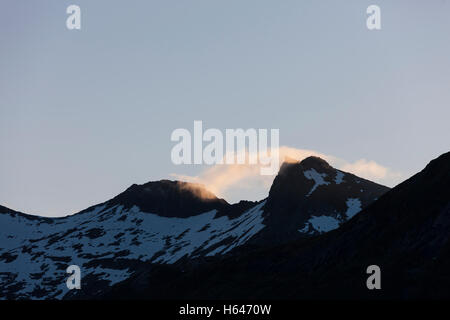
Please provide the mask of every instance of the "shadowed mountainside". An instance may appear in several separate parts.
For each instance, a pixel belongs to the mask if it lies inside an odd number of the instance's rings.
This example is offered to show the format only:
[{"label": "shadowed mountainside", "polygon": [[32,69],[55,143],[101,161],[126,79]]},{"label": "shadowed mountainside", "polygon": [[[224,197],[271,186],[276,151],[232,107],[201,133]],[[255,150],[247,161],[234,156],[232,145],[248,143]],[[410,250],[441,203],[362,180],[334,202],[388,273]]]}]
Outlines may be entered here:
[{"label": "shadowed mountainside", "polygon": [[[183,263],[152,268],[143,268],[128,280],[114,286],[103,298],[144,298],[254,299],[258,298],[289,299],[381,299],[450,298],[450,153],[446,153],[428,164],[425,169],[394,188],[338,229],[317,237],[294,241],[288,244],[262,248],[244,246],[229,256],[213,258],[206,261]],[[381,267],[382,289],[371,291],[366,288],[366,267],[374,264]]]}]

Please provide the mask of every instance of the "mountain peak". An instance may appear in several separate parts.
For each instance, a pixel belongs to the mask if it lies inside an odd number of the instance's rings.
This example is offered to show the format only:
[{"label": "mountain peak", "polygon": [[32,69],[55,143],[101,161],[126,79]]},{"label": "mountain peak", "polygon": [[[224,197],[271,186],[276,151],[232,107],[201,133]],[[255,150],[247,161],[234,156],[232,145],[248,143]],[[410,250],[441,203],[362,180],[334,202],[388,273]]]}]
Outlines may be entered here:
[{"label": "mountain peak", "polygon": [[306,168],[325,169],[333,169],[328,163],[328,162],[321,158],[316,156],[309,156],[301,161],[300,164],[302,167]]},{"label": "mountain peak", "polygon": [[133,191],[141,191],[147,193],[158,193],[162,195],[167,196],[169,192],[182,193],[188,193],[195,197],[199,198],[206,201],[211,200],[217,200],[219,199],[202,184],[173,180],[163,179],[165,180],[154,181],[148,182],[142,185],[133,184],[130,188],[126,190]]},{"label": "mountain peak", "polygon": [[[325,232],[335,228],[352,217],[362,209],[366,207],[390,189],[389,188],[336,169],[329,165],[326,161],[319,157],[311,156],[299,162],[285,161],[273,183],[269,192],[269,196],[265,205],[266,223],[267,227],[263,232],[267,233],[267,238],[275,241],[307,236]],[[277,231],[283,229],[283,234]]]},{"label": "mountain peak", "polygon": [[280,169],[280,173],[284,174],[285,173],[289,173],[291,169],[295,168],[294,171],[298,168],[302,170],[315,169],[319,171],[330,170],[336,170],[328,164],[328,162],[321,158],[316,156],[310,156],[300,161],[293,158],[287,157],[285,158],[283,163]]},{"label": "mountain peak", "polygon": [[217,197],[200,184],[180,181],[164,180],[150,182],[140,185],[134,184],[122,193],[108,202],[112,205],[122,205],[128,208],[135,206],[139,207],[142,211],[156,214],[167,217],[187,217],[199,214],[207,211],[224,209],[230,205],[226,201]]}]

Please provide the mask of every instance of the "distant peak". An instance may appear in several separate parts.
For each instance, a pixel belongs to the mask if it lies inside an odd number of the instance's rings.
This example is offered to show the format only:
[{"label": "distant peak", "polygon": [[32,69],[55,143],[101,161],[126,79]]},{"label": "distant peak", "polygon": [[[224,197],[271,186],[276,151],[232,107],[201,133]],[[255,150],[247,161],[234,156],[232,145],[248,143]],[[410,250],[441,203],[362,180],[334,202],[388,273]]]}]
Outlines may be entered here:
[{"label": "distant peak", "polygon": [[110,201],[111,204],[119,204],[127,207],[138,206],[142,211],[157,214],[168,217],[185,217],[198,214],[215,209],[219,210],[230,206],[226,201],[217,197],[200,184],[180,181],[164,180],[150,182],[140,185],[133,185]]},{"label": "distant peak", "polygon": [[148,182],[144,184],[140,185],[134,184],[127,189],[126,192],[138,192],[146,194],[151,194],[167,195],[168,193],[185,194],[189,194],[194,197],[201,199],[205,201],[212,200],[219,200],[216,195],[209,191],[203,184],[174,180],[165,180],[154,181]]},{"label": "distant peak", "polygon": [[292,158],[286,157],[283,163],[280,168],[279,173],[283,175],[287,174],[291,174],[299,169],[304,170],[314,169],[321,172],[325,170],[334,170],[334,168],[329,165],[328,162],[321,158],[316,156],[310,156],[300,161],[296,160]]},{"label": "distant peak", "polygon": [[305,167],[309,167],[313,168],[318,167],[328,168],[332,167],[328,164],[328,162],[321,158],[316,156],[309,156],[301,161],[300,164]]}]

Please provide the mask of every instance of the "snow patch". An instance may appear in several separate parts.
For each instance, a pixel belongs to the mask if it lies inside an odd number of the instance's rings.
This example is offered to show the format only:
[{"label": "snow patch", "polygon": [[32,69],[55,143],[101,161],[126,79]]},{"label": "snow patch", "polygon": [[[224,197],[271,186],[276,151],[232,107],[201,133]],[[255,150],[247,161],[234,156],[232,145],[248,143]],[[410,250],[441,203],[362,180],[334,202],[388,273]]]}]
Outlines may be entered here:
[{"label": "snow patch", "polygon": [[[333,217],[329,216],[312,216],[308,221],[308,222],[312,227],[314,229],[320,233],[322,233],[330,231],[338,228],[339,226],[339,220]],[[302,232],[306,228],[304,228],[298,231]]]},{"label": "snow patch", "polygon": [[309,196],[315,191],[318,186],[323,185],[329,185],[329,182],[327,182],[323,179],[327,176],[325,173],[319,173],[314,169],[312,167],[312,169],[304,171],[304,175],[307,179],[312,180],[314,180],[315,184],[314,185],[310,191],[306,196],[308,197]]},{"label": "snow patch", "polygon": [[336,170],[336,174],[335,181],[336,184],[341,184],[343,182],[344,174],[344,173],[338,170]]},{"label": "snow patch", "polygon": [[348,198],[346,202],[347,208],[347,210],[345,214],[349,220],[351,218],[362,210],[361,205],[361,201],[357,198]]}]

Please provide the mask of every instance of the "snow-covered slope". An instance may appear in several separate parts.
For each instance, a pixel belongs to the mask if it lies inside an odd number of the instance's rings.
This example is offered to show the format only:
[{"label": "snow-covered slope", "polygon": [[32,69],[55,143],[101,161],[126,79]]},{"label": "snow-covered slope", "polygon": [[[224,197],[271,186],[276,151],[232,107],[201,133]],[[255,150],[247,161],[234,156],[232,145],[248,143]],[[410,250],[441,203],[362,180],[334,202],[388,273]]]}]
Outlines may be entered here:
[{"label": "snow-covered slope", "polygon": [[99,281],[105,280],[111,285],[127,278],[132,274],[134,262],[174,263],[183,257],[192,257],[203,255],[225,254],[235,247],[241,245],[264,227],[261,209],[265,202],[260,202],[234,219],[224,215],[217,217],[217,209],[186,218],[162,217],[153,213],[143,212],[136,206],[127,209],[120,205],[109,207],[105,204],[96,206],[81,214],[59,219],[32,219],[3,212],[0,216],[0,298],[62,298],[68,291],[65,282],[68,275],[64,272],[68,266],[74,264],[80,266],[83,277],[96,277]]}]

